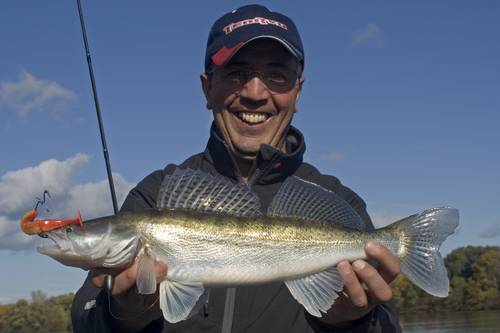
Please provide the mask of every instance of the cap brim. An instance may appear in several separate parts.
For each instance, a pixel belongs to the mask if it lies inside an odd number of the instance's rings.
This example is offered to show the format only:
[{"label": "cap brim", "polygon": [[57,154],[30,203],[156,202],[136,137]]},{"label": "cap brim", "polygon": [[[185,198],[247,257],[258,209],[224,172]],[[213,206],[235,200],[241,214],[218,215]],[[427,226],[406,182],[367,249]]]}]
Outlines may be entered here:
[{"label": "cap brim", "polygon": [[265,38],[273,39],[281,44],[295,57],[302,62],[302,57],[298,51],[289,43],[285,40],[275,36],[269,35],[259,35],[251,38],[244,42],[241,42],[231,48],[223,47],[216,52],[212,55],[211,59],[214,64],[219,67],[224,65],[243,47],[249,43],[255,40]]}]

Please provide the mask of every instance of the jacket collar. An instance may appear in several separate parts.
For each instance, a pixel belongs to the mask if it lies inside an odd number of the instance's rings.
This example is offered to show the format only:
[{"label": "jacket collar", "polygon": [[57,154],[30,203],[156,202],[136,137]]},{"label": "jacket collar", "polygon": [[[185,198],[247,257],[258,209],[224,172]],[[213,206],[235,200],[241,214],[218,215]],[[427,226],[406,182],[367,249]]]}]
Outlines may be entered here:
[{"label": "jacket collar", "polygon": [[[272,146],[265,144],[261,145],[260,149],[257,155],[252,169],[253,171],[249,180],[249,185],[258,184],[262,185],[284,181],[285,177],[292,176],[302,163],[305,150],[305,143],[302,133],[297,129],[290,125],[285,142],[286,154]],[[239,169],[232,155],[228,146],[222,138],[217,129],[213,122],[210,131],[210,137],[203,156],[214,166],[218,173],[237,181],[241,179]]]}]

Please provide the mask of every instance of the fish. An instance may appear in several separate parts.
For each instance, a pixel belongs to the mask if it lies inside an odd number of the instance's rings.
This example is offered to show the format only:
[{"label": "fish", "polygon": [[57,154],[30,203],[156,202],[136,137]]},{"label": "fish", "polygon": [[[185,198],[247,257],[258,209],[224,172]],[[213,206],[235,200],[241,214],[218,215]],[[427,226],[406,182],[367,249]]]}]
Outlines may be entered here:
[{"label": "fish", "polygon": [[[165,320],[175,323],[189,318],[196,309],[206,288],[214,286],[236,286],[260,284],[283,281],[293,296],[311,315],[319,317],[331,308],[343,288],[343,281],[336,268],[336,263],[367,258],[364,247],[369,240],[377,240],[400,259],[402,272],[408,279],[431,295],[445,298],[449,292],[449,280],[439,248],[446,238],[454,232],[459,223],[458,209],[444,207],[434,208],[409,216],[381,229],[365,231],[365,223],[352,207],[335,193],[321,186],[294,176],[286,178],[264,214],[258,196],[247,185],[235,183],[221,176],[215,176],[196,169],[177,169],[163,180],[158,196],[156,209],[142,212],[123,212],[82,222],[79,214],[77,219],[62,220],[61,228],[45,229],[39,234],[52,240],[38,247],[37,251],[66,265],[85,269],[125,267],[138,260],[137,289],[140,294],[151,294],[158,291],[161,309]],[[157,259],[167,263],[168,271],[166,278],[160,282],[156,280],[154,264]],[[27,231],[30,222],[25,218],[22,223]]]}]

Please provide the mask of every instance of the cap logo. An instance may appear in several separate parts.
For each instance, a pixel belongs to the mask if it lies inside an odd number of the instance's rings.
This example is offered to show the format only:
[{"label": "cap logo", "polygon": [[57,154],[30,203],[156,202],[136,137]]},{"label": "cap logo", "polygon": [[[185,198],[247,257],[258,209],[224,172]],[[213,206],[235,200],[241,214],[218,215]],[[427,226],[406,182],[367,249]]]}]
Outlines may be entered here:
[{"label": "cap logo", "polygon": [[268,25],[274,25],[283,29],[287,30],[287,26],[284,24],[278,21],[266,18],[260,17],[256,17],[254,18],[246,19],[236,22],[230,24],[224,27],[223,30],[226,34],[226,35],[239,28],[244,26],[253,24]]}]

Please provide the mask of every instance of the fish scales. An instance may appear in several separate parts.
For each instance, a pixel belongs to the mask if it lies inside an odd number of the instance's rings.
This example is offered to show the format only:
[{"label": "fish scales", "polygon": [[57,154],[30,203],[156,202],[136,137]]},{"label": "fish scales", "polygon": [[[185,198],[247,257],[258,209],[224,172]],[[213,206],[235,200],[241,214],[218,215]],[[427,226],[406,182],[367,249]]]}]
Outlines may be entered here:
[{"label": "fish scales", "polygon": [[177,281],[198,281],[212,285],[259,283],[282,280],[286,278],[294,278],[318,272],[334,265],[341,260],[364,257],[363,242],[375,236],[368,233],[337,227],[323,223],[286,218],[271,218],[267,217],[258,219],[233,217],[221,215],[173,211],[161,211],[154,214],[145,214],[139,217],[134,215],[135,221],[128,222],[135,227],[142,239],[152,247],[159,258],[169,263],[169,277]]}]

